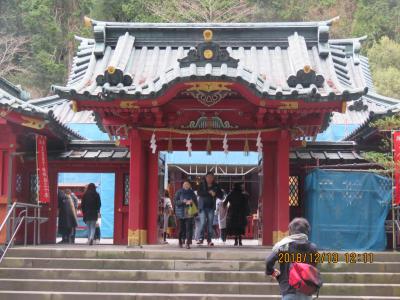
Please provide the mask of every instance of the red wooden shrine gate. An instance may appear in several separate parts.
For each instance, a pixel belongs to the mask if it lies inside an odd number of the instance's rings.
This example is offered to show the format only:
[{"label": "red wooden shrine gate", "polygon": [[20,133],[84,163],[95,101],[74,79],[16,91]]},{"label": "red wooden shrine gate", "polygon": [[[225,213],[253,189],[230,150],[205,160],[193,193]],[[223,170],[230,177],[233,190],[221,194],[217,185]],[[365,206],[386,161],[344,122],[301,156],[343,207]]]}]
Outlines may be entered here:
[{"label": "red wooden shrine gate", "polygon": [[[367,91],[364,83],[356,80],[348,86],[339,78],[340,72],[348,72],[349,81],[356,74],[362,74],[362,69],[355,59],[346,59],[346,47],[336,47],[329,39],[329,22],[237,24],[149,24],[101,22],[93,21],[94,40],[82,38],[67,87],[53,86],[54,90],[61,96],[74,101],[74,109],[79,110],[91,110],[95,112],[100,126],[119,144],[130,148],[130,193],[129,198],[128,245],[152,244],[157,243],[158,183],[158,152],[164,150],[222,150],[223,140],[226,136],[230,151],[259,151],[263,157],[262,199],[263,203],[263,245],[270,245],[286,234],[289,221],[288,192],[289,188],[289,149],[303,146],[303,141],[312,139],[327,126],[331,111],[342,111],[346,100],[357,99]],[[206,119],[205,125],[199,121]]]}]

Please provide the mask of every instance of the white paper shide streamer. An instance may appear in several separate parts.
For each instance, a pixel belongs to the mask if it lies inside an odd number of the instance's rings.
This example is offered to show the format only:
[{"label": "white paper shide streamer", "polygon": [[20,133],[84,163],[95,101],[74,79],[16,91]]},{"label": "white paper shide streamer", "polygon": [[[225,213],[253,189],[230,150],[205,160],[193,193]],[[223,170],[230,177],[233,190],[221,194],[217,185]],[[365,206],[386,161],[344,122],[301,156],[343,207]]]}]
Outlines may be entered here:
[{"label": "white paper shide streamer", "polygon": [[157,145],[156,142],[156,137],[154,131],[151,137],[150,144],[150,149],[152,150],[152,154],[155,154],[156,152]]},{"label": "white paper shide streamer", "polygon": [[189,156],[191,156],[192,148],[192,146],[190,134],[189,133],[186,139],[186,145]]},{"label": "white paper shide streamer", "polygon": [[228,154],[229,151],[228,150],[229,147],[228,144],[227,134],[225,134],[223,141],[223,149],[225,154]]},{"label": "white paper shide streamer", "polygon": [[263,147],[263,145],[261,137],[261,132],[259,132],[257,138],[256,142],[257,150],[260,155],[262,155]]}]

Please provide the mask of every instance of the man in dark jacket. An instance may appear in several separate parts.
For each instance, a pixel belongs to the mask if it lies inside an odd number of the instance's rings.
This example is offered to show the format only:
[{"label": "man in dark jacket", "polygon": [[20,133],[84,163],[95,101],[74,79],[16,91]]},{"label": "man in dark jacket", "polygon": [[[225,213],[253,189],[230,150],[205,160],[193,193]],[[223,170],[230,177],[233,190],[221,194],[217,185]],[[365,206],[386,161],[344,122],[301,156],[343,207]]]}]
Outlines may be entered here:
[{"label": "man in dark jacket", "polygon": [[[279,260],[279,253],[286,252],[295,254],[288,257],[296,257],[296,253],[310,254],[311,253],[317,253],[316,245],[307,240],[310,230],[310,226],[307,220],[303,218],[294,218],[289,225],[289,235],[274,245],[272,252],[266,259],[266,274],[272,276],[278,280],[282,296],[282,300],[311,300],[313,297],[300,293],[294,288],[289,285],[289,271],[291,263],[290,261],[279,261],[280,270],[274,269],[275,262]],[[304,262],[315,266],[315,263],[312,258],[316,255],[301,255],[306,258]]]},{"label": "man in dark jacket", "polygon": [[203,244],[206,224],[208,224],[208,230],[207,241],[209,246],[213,246],[212,240],[213,226],[213,222],[214,214],[216,207],[216,198],[223,198],[223,192],[215,181],[214,173],[208,172],[206,175],[204,180],[200,186],[198,193],[199,199],[199,204],[200,228],[201,228],[200,235],[200,239],[198,244]]}]

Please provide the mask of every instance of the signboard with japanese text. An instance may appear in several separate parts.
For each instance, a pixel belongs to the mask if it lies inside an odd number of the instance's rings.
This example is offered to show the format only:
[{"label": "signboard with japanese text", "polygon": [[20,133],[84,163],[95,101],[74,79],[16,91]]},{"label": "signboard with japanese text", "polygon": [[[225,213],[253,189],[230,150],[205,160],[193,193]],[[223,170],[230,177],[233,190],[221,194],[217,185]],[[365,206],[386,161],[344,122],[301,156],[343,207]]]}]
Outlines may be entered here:
[{"label": "signboard with japanese text", "polygon": [[50,195],[49,184],[48,171],[47,148],[47,137],[40,135],[36,135],[36,152],[37,166],[38,200],[39,203],[50,203]]}]

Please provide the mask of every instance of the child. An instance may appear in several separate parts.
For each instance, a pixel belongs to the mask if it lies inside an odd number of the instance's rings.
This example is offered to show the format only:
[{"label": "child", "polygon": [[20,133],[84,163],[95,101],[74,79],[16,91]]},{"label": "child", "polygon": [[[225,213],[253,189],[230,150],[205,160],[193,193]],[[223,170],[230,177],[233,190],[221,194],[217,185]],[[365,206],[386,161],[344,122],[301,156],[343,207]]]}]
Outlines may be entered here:
[{"label": "child", "polygon": [[219,198],[218,198],[216,202],[216,214],[218,217],[218,223],[220,231],[220,236],[223,243],[224,245],[226,241],[226,222],[228,210],[228,207],[224,205],[224,200]]}]

